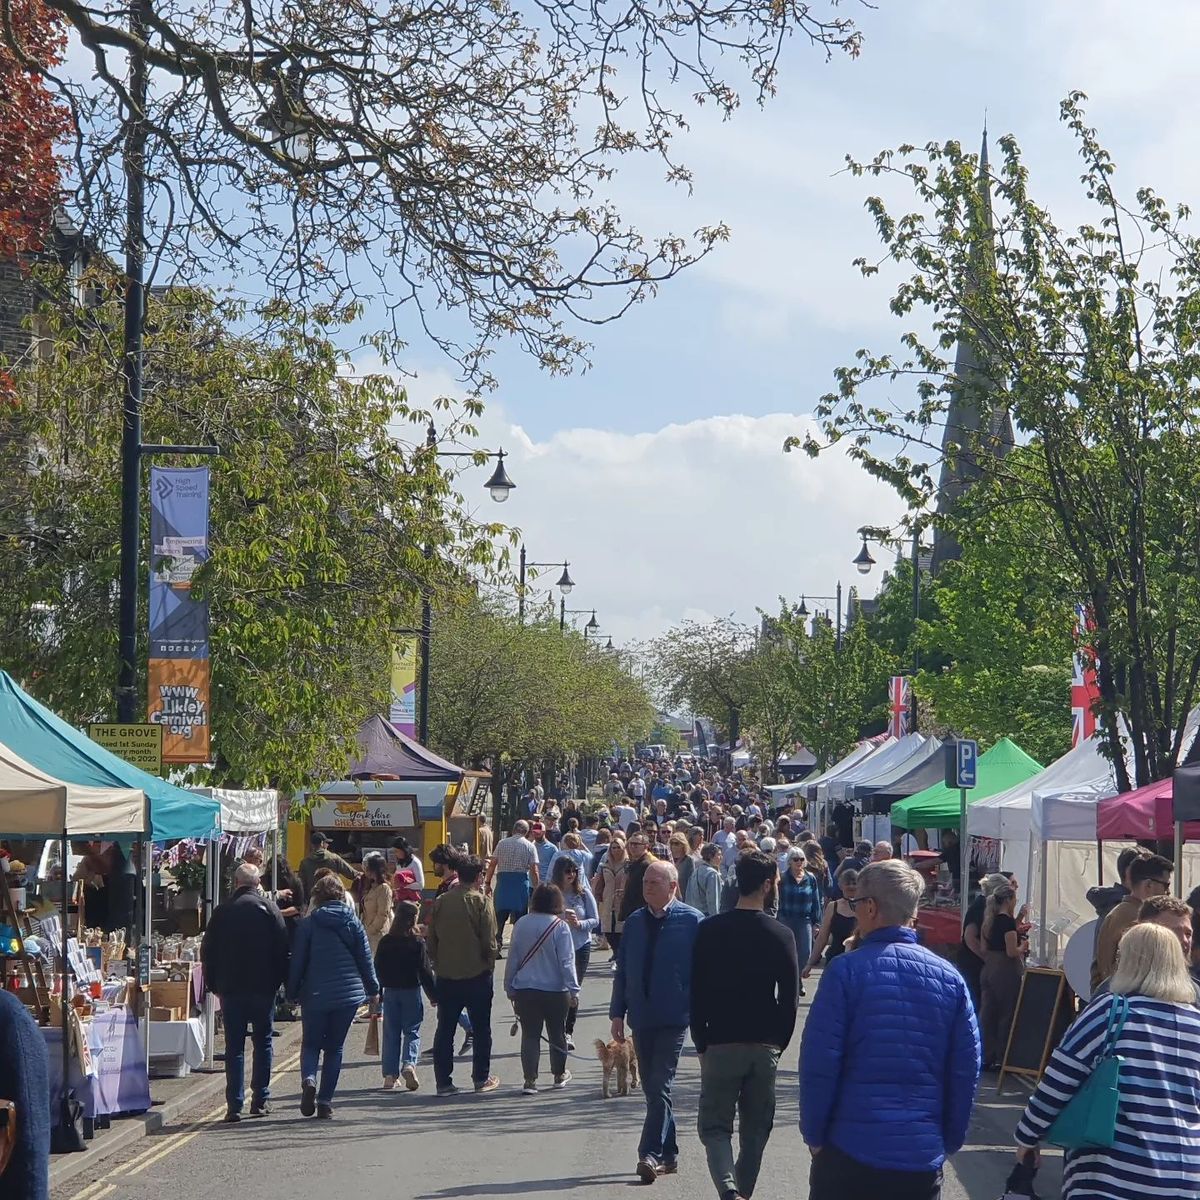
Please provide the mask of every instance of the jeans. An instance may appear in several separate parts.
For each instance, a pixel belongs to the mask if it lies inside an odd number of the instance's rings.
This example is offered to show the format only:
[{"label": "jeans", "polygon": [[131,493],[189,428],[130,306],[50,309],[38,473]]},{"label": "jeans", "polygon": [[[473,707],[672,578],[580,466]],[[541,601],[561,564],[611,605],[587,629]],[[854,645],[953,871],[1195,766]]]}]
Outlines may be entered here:
[{"label": "jeans", "polygon": [[383,1026],[381,1044],[382,1075],[393,1077],[399,1076],[401,1066],[416,1066],[419,1054],[421,1026],[424,1014],[422,991],[418,988],[385,988],[383,992]]},{"label": "jeans", "polygon": [[434,1042],[434,1067],[436,1083],[439,1088],[452,1084],[454,1034],[461,1013],[466,1009],[473,1031],[473,1083],[480,1084],[487,1080],[490,1073],[492,1042],[491,1013],[493,994],[493,976],[489,971],[474,978],[459,980],[439,978],[437,982],[437,1023]]},{"label": "jeans", "polygon": [[245,1045],[248,1029],[252,1030],[253,1064],[251,1087],[253,1102],[269,1100],[273,1050],[272,1031],[275,993],[241,995],[225,995],[220,997],[225,1029],[226,1102],[229,1108],[240,1111],[244,1101],[244,1073]]},{"label": "jeans", "polygon": [[942,1170],[915,1172],[871,1167],[859,1162],[832,1145],[827,1145],[812,1159],[809,1200],[889,1200],[941,1200]]},{"label": "jeans", "polygon": [[799,966],[802,972],[811,956],[813,941],[813,927],[805,918],[799,917],[781,916],[777,918],[790,929],[794,936]]},{"label": "jeans", "polygon": [[301,1080],[316,1080],[320,1059],[320,1077],[316,1099],[318,1104],[330,1104],[336,1088],[342,1064],[344,1045],[359,1006],[354,1003],[323,1011],[313,1011],[308,1007],[302,1007],[302,1041],[300,1061]]},{"label": "jeans", "polygon": [[[581,986],[590,961],[591,949],[590,945],[586,944],[575,950],[575,966],[577,980]],[[571,1005],[567,1016],[565,1030],[567,1034],[573,1034],[577,1020],[579,993],[575,997],[575,1003]]]},{"label": "jeans", "polygon": [[[700,1141],[705,1147],[710,1174],[718,1192],[722,1196],[732,1191],[748,1199],[753,1193],[761,1166],[762,1158],[773,1128],[776,1099],[776,1073],[780,1050],[773,1046],[753,1044],[721,1044],[709,1046],[701,1060],[701,1088],[698,1112],[698,1132]],[[739,1117],[739,1153],[735,1164],[732,1146],[735,1110]]]},{"label": "jeans", "polygon": [[526,911],[518,911],[506,909],[497,909],[495,914],[497,931],[496,936],[497,954],[501,952],[503,945],[503,933],[506,922],[511,921],[514,926],[521,916],[526,915]]},{"label": "jeans", "polygon": [[550,1072],[557,1078],[566,1072],[565,1027],[568,1017],[570,994],[566,992],[550,992],[524,988],[514,993],[514,1006],[521,1024],[521,1043],[520,1054],[524,1079],[528,1082],[536,1081],[539,1075],[541,1039],[544,1028],[549,1047]]},{"label": "jeans", "polygon": [[641,1084],[647,1108],[638,1150],[639,1159],[649,1158],[659,1163],[669,1163],[678,1160],[678,1148],[672,1102],[672,1086],[686,1035],[686,1027],[667,1027],[634,1031],[633,1038],[638,1059]]}]

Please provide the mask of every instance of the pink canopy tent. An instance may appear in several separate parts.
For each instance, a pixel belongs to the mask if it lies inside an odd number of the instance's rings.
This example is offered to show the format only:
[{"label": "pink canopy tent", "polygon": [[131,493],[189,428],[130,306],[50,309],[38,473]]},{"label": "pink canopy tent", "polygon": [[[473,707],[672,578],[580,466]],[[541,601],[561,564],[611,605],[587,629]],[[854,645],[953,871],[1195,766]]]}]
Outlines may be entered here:
[{"label": "pink canopy tent", "polygon": [[[1168,778],[1125,793],[1115,795],[1100,801],[1097,814],[1097,840],[1154,839],[1166,840],[1174,836],[1173,780]],[[1184,825],[1183,836],[1186,841],[1200,841],[1200,822],[1189,822]]]}]

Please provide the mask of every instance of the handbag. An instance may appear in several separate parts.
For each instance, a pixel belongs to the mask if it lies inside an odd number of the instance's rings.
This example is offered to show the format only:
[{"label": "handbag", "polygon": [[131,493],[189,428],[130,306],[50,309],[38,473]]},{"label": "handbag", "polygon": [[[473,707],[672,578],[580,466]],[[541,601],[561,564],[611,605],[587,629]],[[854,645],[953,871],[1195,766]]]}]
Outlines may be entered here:
[{"label": "handbag", "polygon": [[373,1011],[368,1018],[368,1026],[364,1046],[364,1054],[369,1057],[378,1057],[380,1053],[380,1040],[379,1029],[380,1015]]},{"label": "handbag", "polygon": [[1037,1170],[1036,1166],[1023,1162],[1018,1162],[1011,1171],[1005,1186],[1005,1191],[999,1200],[1038,1200],[1034,1187]]},{"label": "handbag", "polygon": [[1048,1143],[1070,1150],[1094,1148],[1109,1148],[1114,1144],[1120,1099],[1119,1082],[1122,1058],[1115,1053],[1115,1046],[1123,1030],[1129,1010],[1129,999],[1124,996],[1115,997],[1109,1015],[1105,1040],[1100,1054],[1093,1064],[1091,1074],[1055,1119],[1045,1139]]},{"label": "handbag", "polygon": [[62,1097],[59,1112],[59,1121],[51,1133],[51,1152],[55,1154],[80,1152],[86,1149],[84,1130],[84,1110],[82,1104],[77,1100],[73,1090],[68,1090]]}]

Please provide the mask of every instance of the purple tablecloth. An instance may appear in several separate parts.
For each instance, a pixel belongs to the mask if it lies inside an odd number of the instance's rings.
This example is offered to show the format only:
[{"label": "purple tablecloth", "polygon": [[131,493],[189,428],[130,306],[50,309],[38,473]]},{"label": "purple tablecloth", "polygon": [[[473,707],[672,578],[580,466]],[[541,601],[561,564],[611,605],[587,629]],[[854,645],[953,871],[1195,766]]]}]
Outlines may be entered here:
[{"label": "purple tablecloth", "polygon": [[[95,1067],[95,1076],[85,1077],[73,1055],[69,1065],[69,1086],[74,1090],[87,1118],[101,1116],[145,1112],[150,1106],[149,1081],[136,1019],[123,1006],[95,1015],[88,1026],[90,1046]],[[62,1029],[42,1026],[42,1033],[48,1048],[52,1121],[57,1125],[62,1089]]]}]

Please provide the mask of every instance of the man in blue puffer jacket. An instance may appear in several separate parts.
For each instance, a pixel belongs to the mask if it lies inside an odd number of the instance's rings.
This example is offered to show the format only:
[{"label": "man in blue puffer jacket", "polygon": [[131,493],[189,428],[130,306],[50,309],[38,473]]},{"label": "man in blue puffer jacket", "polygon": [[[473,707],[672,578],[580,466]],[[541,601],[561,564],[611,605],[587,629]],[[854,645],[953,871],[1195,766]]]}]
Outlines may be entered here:
[{"label": "man in blue puffer jacket", "polygon": [[626,918],[620,943],[610,1005],[613,1039],[624,1042],[626,1015],[632,1030],[647,1111],[639,1144],[637,1174],[642,1183],[653,1183],[658,1174],[672,1174],[678,1171],[678,1149],[672,1103],[672,1086],[690,1021],[691,962],[694,943],[703,914],[673,898],[678,876],[674,865],[656,860],[646,870],[643,883],[645,905]]},{"label": "man in blue puffer jacket", "polygon": [[919,874],[907,865],[895,860],[870,864],[859,873],[856,906],[860,947],[833,960],[825,969],[803,1032],[800,1068],[800,1128],[813,1156],[809,1200],[939,1200],[943,1162],[964,1145],[980,1074],[981,1050],[974,1010],[963,978],[954,966],[919,945],[911,923],[925,886]]}]

